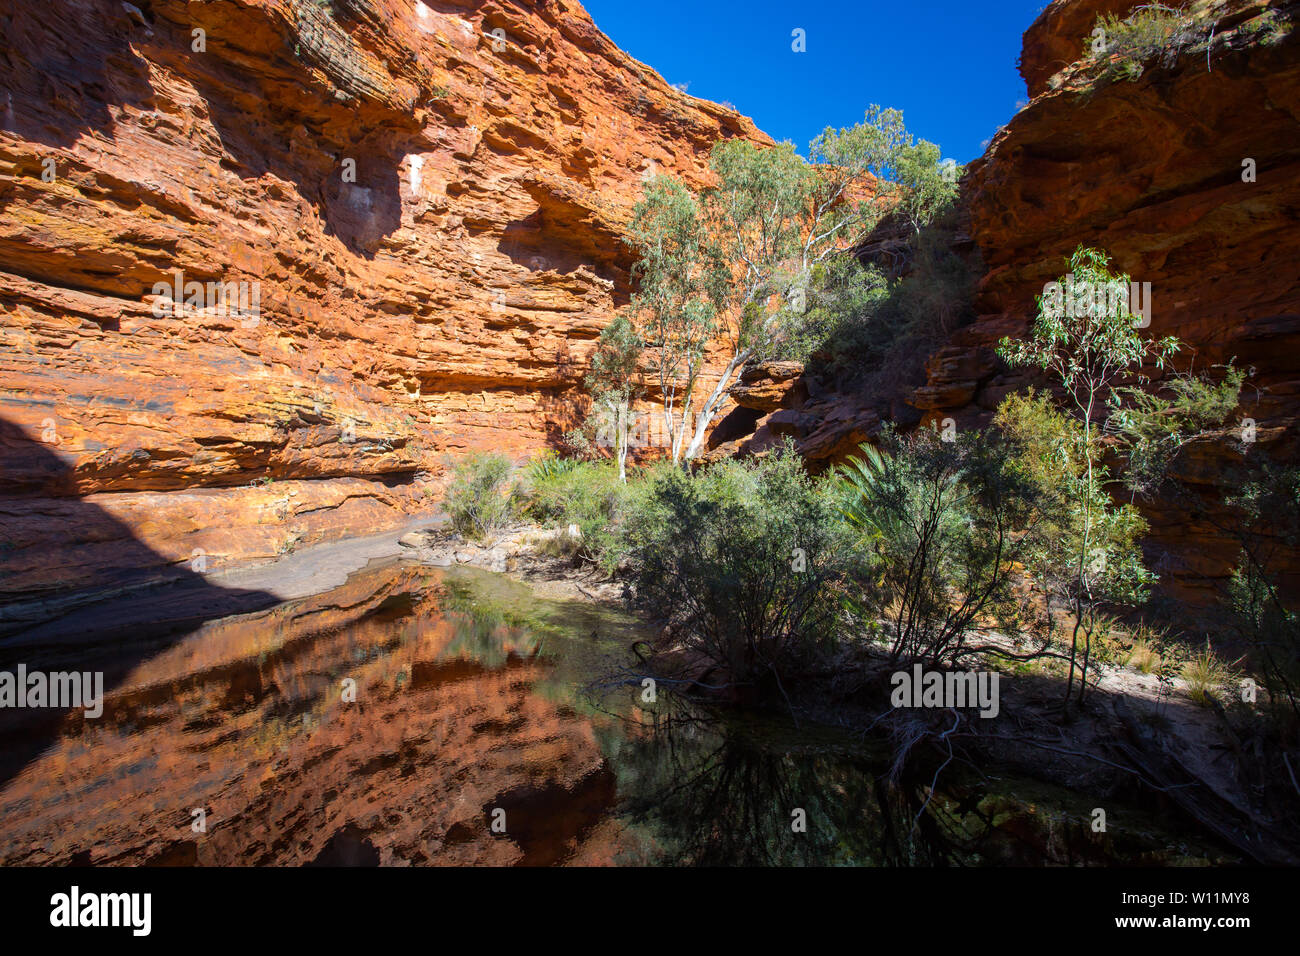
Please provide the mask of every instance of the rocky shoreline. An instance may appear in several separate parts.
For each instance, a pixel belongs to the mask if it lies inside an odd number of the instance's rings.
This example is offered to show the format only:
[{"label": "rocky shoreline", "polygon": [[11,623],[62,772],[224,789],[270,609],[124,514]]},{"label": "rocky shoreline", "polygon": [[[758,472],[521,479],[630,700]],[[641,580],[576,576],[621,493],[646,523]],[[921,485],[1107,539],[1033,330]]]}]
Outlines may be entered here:
[{"label": "rocky shoreline", "polygon": [[406,533],[397,540],[406,554],[426,565],[443,568],[464,565],[504,574],[528,584],[542,597],[573,599],[597,603],[618,602],[624,593],[623,586],[617,581],[601,574],[599,570],[578,560],[574,555],[581,542],[581,533],[575,524],[566,528],[546,529],[531,523],[509,526],[482,542],[469,541],[445,527],[425,528]]}]

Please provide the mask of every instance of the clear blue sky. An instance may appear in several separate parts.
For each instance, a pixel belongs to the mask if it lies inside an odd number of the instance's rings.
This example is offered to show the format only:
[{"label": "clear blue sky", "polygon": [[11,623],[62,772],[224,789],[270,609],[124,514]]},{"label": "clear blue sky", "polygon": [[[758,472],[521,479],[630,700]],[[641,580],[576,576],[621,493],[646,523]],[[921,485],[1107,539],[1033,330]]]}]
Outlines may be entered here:
[{"label": "clear blue sky", "polygon": [[[1023,34],[1047,0],[801,0],[581,0],[600,29],[622,48],[675,84],[688,83],[688,93],[713,101],[730,103],[778,141],[790,139],[805,156],[808,142],[828,125],[843,127],[859,121],[870,103],[902,109],[909,132],[940,145],[943,155],[964,164],[982,154],[985,143],[1028,96],[1015,66]],[[792,30],[805,30],[806,53],[792,52]]]}]

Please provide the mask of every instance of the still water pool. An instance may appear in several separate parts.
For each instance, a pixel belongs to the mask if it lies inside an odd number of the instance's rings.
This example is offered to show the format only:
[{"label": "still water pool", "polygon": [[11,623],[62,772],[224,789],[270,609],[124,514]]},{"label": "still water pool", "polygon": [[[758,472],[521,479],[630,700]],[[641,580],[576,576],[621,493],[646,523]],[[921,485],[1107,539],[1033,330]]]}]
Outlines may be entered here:
[{"label": "still water pool", "polygon": [[[1221,852],[1169,833],[1140,810],[1112,809],[1107,834],[1092,834],[1086,796],[989,771],[953,770],[927,805],[928,783],[890,784],[885,746],[831,729],[796,728],[782,717],[748,718],[667,697],[646,703],[639,686],[608,680],[635,662],[629,645],[648,634],[642,624],[615,609],[538,597],[525,585],[488,572],[391,563],[356,572],[342,588],[257,612],[213,621],[190,633],[131,647],[133,665],[111,681],[100,719],[74,714],[2,728],[0,741],[20,757],[0,778],[0,862],[32,864],[330,865],[770,864],[963,865],[1230,862]],[[89,669],[124,653],[119,646],[89,641],[76,650],[76,666]],[[70,666],[66,647],[56,664]]]}]

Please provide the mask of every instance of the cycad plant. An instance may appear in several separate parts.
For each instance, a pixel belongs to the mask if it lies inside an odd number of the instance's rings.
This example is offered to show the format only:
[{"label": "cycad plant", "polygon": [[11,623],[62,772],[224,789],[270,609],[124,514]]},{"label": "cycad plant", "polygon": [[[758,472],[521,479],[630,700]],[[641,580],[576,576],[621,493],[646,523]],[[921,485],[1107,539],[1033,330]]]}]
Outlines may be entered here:
[{"label": "cycad plant", "polygon": [[859,607],[872,607],[892,625],[891,660],[896,663],[920,662],[935,666],[958,666],[973,655],[1004,651],[978,637],[991,621],[1009,620],[1015,605],[1010,574],[1018,554],[1033,542],[1035,489],[1008,467],[1008,455],[997,439],[977,431],[947,441],[931,428],[901,438],[888,432],[881,438],[888,450],[883,453],[868,445],[839,472],[839,509],[849,523],[862,531],[868,555],[859,575],[862,591]]}]

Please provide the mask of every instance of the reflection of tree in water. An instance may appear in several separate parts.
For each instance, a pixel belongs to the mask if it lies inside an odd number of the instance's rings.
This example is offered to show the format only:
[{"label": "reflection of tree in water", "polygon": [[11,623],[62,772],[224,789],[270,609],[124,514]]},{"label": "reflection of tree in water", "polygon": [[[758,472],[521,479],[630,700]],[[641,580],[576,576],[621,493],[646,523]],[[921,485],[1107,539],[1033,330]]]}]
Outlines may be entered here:
[{"label": "reflection of tree in water", "polygon": [[[1131,814],[1120,833],[1092,834],[1089,813],[1097,798],[1013,776],[983,776],[962,755],[916,745],[896,771],[895,748],[886,735],[872,737],[812,726],[795,727],[783,716],[760,719],[666,690],[674,682],[659,680],[657,703],[643,701],[642,674],[622,671],[603,648],[597,629],[620,635],[611,645],[626,646],[615,622],[583,617],[583,609],[533,600],[523,607],[490,587],[497,579],[448,580],[440,604],[455,632],[439,658],[469,659],[493,669],[513,657],[543,657],[556,669],[549,687],[558,702],[587,714],[617,791],[618,815],[631,832],[621,862],[687,865],[865,865],[888,866],[1089,864],[1205,860],[1196,848],[1182,850],[1155,826],[1137,826]],[[795,831],[796,809],[804,825]]]},{"label": "reflection of tree in water", "polygon": [[543,636],[528,620],[497,603],[479,599],[467,585],[451,583],[448,587],[443,606],[448,618],[455,626],[455,635],[443,652],[442,657],[463,657],[471,659],[493,669],[503,666],[510,655],[530,657],[542,650]]},{"label": "reflection of tree in water", "polygon": [[[1164,834],[1135,825],[1123,835],[1091,833],[1087,809],[1079,796],[1026,781],[945,772],[944,782],[932,796],[930,788],[940,757],[927,767],[924,760],[894,777],[888,751],[868,752],[857,738],[793,730],[778,722],[742,721],[677,699],[657,705],[657,718],[639,732],[603,735],[602,744],[616,773],[626,819],[651,843],[654,862],[679,865],[872,865],[876,866],[1089,865],[1182,858]],[[792,812],[800,808],[806,813],[806,832],[794,832]]]},{"label": "reflection of tree in water", "polygon": [[[925,804],[928,787],[905,777],[900,783],[889,780],[887,760],[875,767],[841,740],[821,742],[805,733],[791,738],[782,728],[726,720],[675,705],[672,717],[661,716],[652,732],[630,736],[616,759],[626,811],[634,824],[643,824],[668,863],[691,865],[932,865],[972,863],[992,825],[974,806],[959,806],[955,815],[946,798]],[[807,829],[796,833],[794,811],[803,810]]]},{"label": "reflection of tree in water", "polygon": [[[658,751],[660,786],[630,803],[633,817],[652,818],[671,862],[679,864],[718,865],[770,865],[833,862],[839,827],[830,817],[852,803],[860,804],[861,794],[832,791],[822,760],[808,760],[756,746],[736,738],[700,732],[679,742],[672,731],[653,736],[649,749]],[[806,813],[806,832],[794,832],[795,810]]]},{"label": "reflection of tree in water", "polygon": [[[871,750],[857,737],[795,730],[780,722],[743,721],[724,711],[715,714],[693,702],[660,698],[655,715],[642,711],[641,731],[602,733],[602,747],[616,773],[625,818],[650,846],[645,863],[712,866],[1035,866],[1223,862],[1218,854],[1164,830],[1158,819],[1125,810],[1125,826],[1098,835],[1089,825],[1089,811],[1095,800],[1027,779],[985,776],[948,766],[934,795],[930,785],[943,758],[937,754],[918,760],[895,777],[888,749]],[[806,812],[807,830],[794,833],[792,811]]]}]

